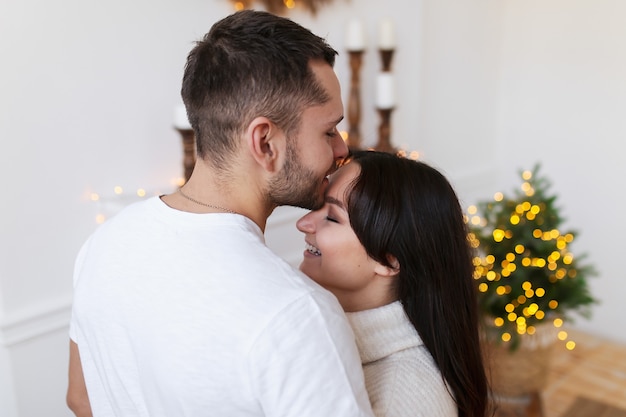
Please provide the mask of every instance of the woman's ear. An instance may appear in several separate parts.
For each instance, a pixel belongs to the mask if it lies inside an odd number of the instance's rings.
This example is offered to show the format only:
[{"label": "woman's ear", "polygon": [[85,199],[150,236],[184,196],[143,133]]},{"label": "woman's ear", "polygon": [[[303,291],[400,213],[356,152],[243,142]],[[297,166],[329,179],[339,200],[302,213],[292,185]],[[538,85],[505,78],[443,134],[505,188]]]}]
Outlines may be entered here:
[{"label": "woman's ear", "polygon": [[387,258],[388,262],[391,267],[382,264],[378,262],[375,268],[375,273],[381,276],[388,277],[394,277],[399,273],[400,269],[400,265],[396,257],[388,253]]},{"label": "woman's ear", "polygon": [[271,121],[265,117],[256,117],[249,125],[247,131],[247,144],[252,157],[262,168],[271,173],[278,171],[281,168],[280,159],[284,153],[285,145],[285,136],[281,130]]}]

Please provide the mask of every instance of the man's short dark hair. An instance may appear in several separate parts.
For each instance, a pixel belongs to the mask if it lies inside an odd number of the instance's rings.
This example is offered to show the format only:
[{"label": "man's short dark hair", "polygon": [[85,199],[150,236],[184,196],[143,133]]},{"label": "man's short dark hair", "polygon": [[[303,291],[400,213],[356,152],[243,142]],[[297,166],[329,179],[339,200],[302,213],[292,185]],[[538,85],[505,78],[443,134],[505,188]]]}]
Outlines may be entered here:
[{"label": "man's short dark hair", "polygon": [[195,131],[198,157],[210,160],[217,168],[225,168],[234,149],[238,146],[237,139],[255,117],[265,116],[288,134],[296,133],[299,126],[301,113],[305,108],[327,102],[329,97],[317,80],[309,65],[311,61],[322,60],[333,66],[337,52],[321,38],[291,20],[260,11],[244,10],[233,14],[217,22],[188,55],[181,91],[191,125]]}]

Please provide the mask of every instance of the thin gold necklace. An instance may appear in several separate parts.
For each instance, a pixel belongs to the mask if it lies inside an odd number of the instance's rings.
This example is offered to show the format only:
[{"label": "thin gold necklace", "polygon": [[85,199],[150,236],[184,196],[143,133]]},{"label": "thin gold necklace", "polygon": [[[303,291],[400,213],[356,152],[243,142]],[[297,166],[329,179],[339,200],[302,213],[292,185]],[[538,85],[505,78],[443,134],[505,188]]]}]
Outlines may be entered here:
[{"label": "thin gold necklace", "polygon": [[238,213],[234,211],[220,206],[204,203],[194,199],[183,192],[181,188],[179,188],[178,191],[181,195],[182,196],[190,201],[199,205],[223,211],[233,214],[238,214]]}]

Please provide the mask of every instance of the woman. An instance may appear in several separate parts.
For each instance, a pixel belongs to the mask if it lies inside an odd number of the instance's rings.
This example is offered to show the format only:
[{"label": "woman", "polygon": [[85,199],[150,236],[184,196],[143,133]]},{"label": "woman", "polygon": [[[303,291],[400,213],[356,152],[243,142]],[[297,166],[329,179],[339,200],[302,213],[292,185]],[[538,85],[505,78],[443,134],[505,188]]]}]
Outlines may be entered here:
[{"label": "woman", "polygon": [[471,251],[466,238],[466,228],[457,196],[444,176],[426,164],[390,154],[370,151],[357,151],[349,162],[331,176],[324,207],[301,217],[296,226],[304,233],[307,247],[300,269],[335,295],[347,313],[355,333],[363,364],[367,388],[376,416],[459,416],[484,417],[487,411],[487,383],[480,351],[476,302]]}]

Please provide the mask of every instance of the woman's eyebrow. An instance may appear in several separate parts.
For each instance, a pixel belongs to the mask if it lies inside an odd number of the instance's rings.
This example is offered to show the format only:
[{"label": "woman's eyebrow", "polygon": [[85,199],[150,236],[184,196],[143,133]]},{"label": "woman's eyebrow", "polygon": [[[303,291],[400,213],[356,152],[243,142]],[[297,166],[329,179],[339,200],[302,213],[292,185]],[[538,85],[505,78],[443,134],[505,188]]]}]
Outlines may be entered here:
[{"label": "woman's eyebrow", "polygon": [[345,207],[343,203],[339,200],[335,198],[330,196],[326,196],[325,199],[325,200],[327,203],[335,205],[345,210]]}]

